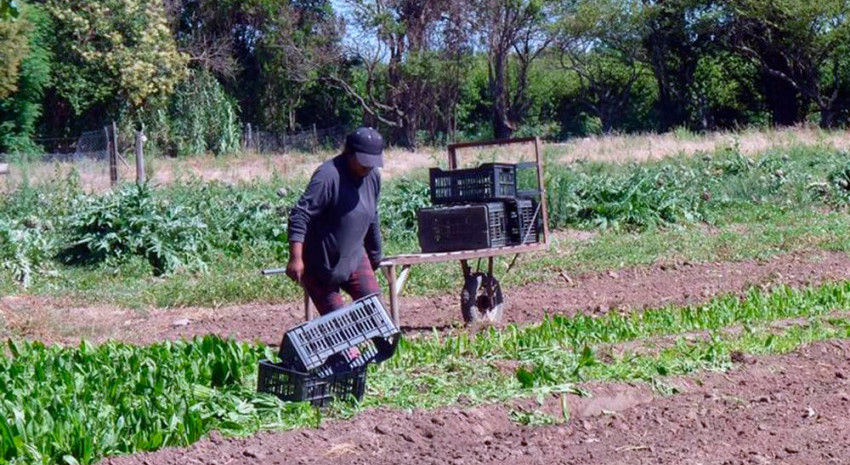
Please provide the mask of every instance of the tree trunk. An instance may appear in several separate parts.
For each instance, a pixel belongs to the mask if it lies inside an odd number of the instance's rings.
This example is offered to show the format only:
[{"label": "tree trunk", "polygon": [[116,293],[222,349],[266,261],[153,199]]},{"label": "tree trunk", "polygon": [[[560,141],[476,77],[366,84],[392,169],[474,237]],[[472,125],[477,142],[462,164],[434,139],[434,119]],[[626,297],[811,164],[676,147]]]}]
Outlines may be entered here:
[{"label": "tree trunk", "polygon": [[601,103],[599,114],[601,126],[602,133],[606,135],[611,133],[613,129],[614,124],[613,111],[610,110],[607,105]]},{"label": "tree trunk", "polygon": [[835,123],[835,117],[836,113],[833,105],[827,105],[820,108],[820,119],[819,126],[823,129],[830,129],[834,127]]},{"label": "tree trunk", "polygon": [[508,113],[506,81],[506,53],[501,51],[496,51],[491,58],[490,81],[490,92],[493,103],[493,134],[495,139],[503,139],[510,138],[513,131],[508,122]]}]

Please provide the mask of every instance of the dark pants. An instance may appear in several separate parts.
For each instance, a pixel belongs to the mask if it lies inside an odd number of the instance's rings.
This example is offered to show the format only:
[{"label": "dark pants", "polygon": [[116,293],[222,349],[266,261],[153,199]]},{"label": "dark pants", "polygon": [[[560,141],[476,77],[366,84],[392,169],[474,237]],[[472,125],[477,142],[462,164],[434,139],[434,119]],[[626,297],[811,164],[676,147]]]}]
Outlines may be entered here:
[{"label": "dark pants", "polygon": [[381,290],[366,254],[364,254],[360,263],[345,282],[335,285],[316,278],[306,272],[302,279],[302,284],[320,314],[325,315],[346,305],[340,290],[346,291],[354,300],[376,293],[380,294]]}]

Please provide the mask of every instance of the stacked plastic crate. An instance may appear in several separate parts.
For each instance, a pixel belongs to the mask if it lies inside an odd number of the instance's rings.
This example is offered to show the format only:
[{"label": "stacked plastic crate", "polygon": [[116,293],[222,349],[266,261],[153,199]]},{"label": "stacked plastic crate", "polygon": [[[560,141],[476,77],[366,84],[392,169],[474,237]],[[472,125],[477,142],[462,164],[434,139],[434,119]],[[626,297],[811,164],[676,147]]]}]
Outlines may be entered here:
[{"label": "stacked plastic crate", "polygon": [[258,391],[273,394],[285,401],[307,401],[317,406],[323,406],[335,399],[343,400],[353,398],[360,400],[365,392],[367,367],[369,363],[378,363],[394,355],[400,332],[387,313],[378,295],[371,295],[336,311],[299,325],[286,332],[281,343],[279,354],[281,361],[277,364],[264,359],[259,364]]},{"label": "stacked plastic crate", "polygon": [[482,249],[538,242],[538,221],[537,202],[534,198],[518,195],[517,182],[517,164],[487,163],[475,168],[446,171],[438,168],[430,168],[430,191],[433,207],[420,209],[418,213],[419,240],[423,253]]}]

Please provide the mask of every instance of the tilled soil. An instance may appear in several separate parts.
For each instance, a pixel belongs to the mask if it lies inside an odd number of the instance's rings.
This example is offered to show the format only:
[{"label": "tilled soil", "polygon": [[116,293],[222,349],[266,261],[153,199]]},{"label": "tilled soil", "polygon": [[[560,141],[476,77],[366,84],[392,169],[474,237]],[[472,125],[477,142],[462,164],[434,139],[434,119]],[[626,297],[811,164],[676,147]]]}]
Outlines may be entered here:
[{"label": "tilled soil", "polygon": [[278,433],[266,432],[247,438],[223,438],[216,433],[192,446],[108,459],[101,463],[110,465],[221,464],[420,464],[668,464],[672,465],[819,464],[850,464],[850,341],[821,342],[792,354],[760,358],[742,357],[744,362],[728,373],[712,373],[675,381],[681,393],[665,397],[654,397],[646,387],[610,384],[586,386],[595,394],[590,398],[568,397],[571,415],[567,423],[535,427],[521,426],[509,419],[510,411],[537,409],[547,412],[554,418],[563,418],[560,399],[552,397],[541,406],[527,402],[523,405],[490,405],[467,409],[451,408],[412,412],[381,410],[366,411],[349,421],[331,421],[316,429]]},{"label": "tilled soil", "polygon": [[[573,314],[579,312],[602,314],[612,310],[627,311],[670,304],[685,304],[705,301],[719,294],[742,293],[752,286],[769,286],[779,284],[801,286],[850,279],[850,258],[846,253],[828,252],[800,252],[777,256],[767,260],[750,260],[738,262],[686,263],[619,269],[572,277],[556,276],[545,282],[505,289],[507,304],[504,320],[508,323],[540,322],[546,314]],[[44,302],[32,297],[7,297],[0,300],[0,314],[15,331],[44,342],[75,343],[84,337],[95,342],[107,339],[118,339],[141,344],[213,333],[245,340],[258,340],[268,344],[278,344],[284,330],[304,320],[301,302],[286,302],[279,305],[245,305],[216,308],[182,308],[139,311],[106,307],[81,307]],[[459,296],[453,294],[428,297],[401,297],[401,321],[406,330],[444,329],[460,323]]]}]

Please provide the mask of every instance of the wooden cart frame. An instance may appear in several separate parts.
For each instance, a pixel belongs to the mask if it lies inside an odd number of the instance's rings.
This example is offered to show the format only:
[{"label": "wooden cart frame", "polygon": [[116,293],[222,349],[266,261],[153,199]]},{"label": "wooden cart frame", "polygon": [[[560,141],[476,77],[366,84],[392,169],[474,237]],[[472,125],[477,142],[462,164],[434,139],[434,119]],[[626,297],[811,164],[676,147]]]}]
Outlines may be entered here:
[{"label": "wooden cart frame", "polygon": [[[398,326],[400,322],[400,305],[399,298],[413,265],[459,260],[464,279],[472,275],[472,269],[469,264],[469,260],[487,258],[487,275],[492,277],[494,272],[494,259],[498,256],[515,255],[505,273],[510,271],[521,253],[534,252],[548,249],[549,245],[548,212],[545,191],[542,148],[539,138],[520,138],[453,144],[448,146],[448,169],[458,169],[457,149],[478,148],[519,144],[533,144],[535,161],[529,164],[536,165],[539,202],[542,219],[542,235],[537,243],[486,249],[452,252],[407,254],[388,257],[381,261],[380,266],[387,280],[390,295],[389,304],[393,319]],[[308,303],[310,299],[304,299]],[[305,310],[309,313],[309,307]]]},{"label": "wooden cart frame", "polygon": [[[518,169],[536,168],[538,189],[536,193],[539,197],[539,210],[542,222],[542,235],[536,243],[485,249],[451,252],[406,254],[387,257],[381,261],[379,265],[387,280],[390,296],[389,303],[392,317],[396,325],[400,325],[400,305],[399,298],[413,265],[444,262],[458,260],[465,280],[474,274],[468,260],[487,258],[487,276],[494,278],[494,257],[501,256],[514,255],[505,273],[509,272],[515,264],[519,254],[547,250],[549,246],[548,211],[545,191],[542,149],[540,139],[535,137],[452,144],[448,146],[448,167],[453,170],[458,168],[457,149],[480,148],[521,144],[533,144],[534,162],[518,163]],[[304,291],[304,305],[305,319],[309,321],[313,318],[312,304],[308,295]],[[263,270],[263,274],[276,274],[286,272],[282,269]]]}]

